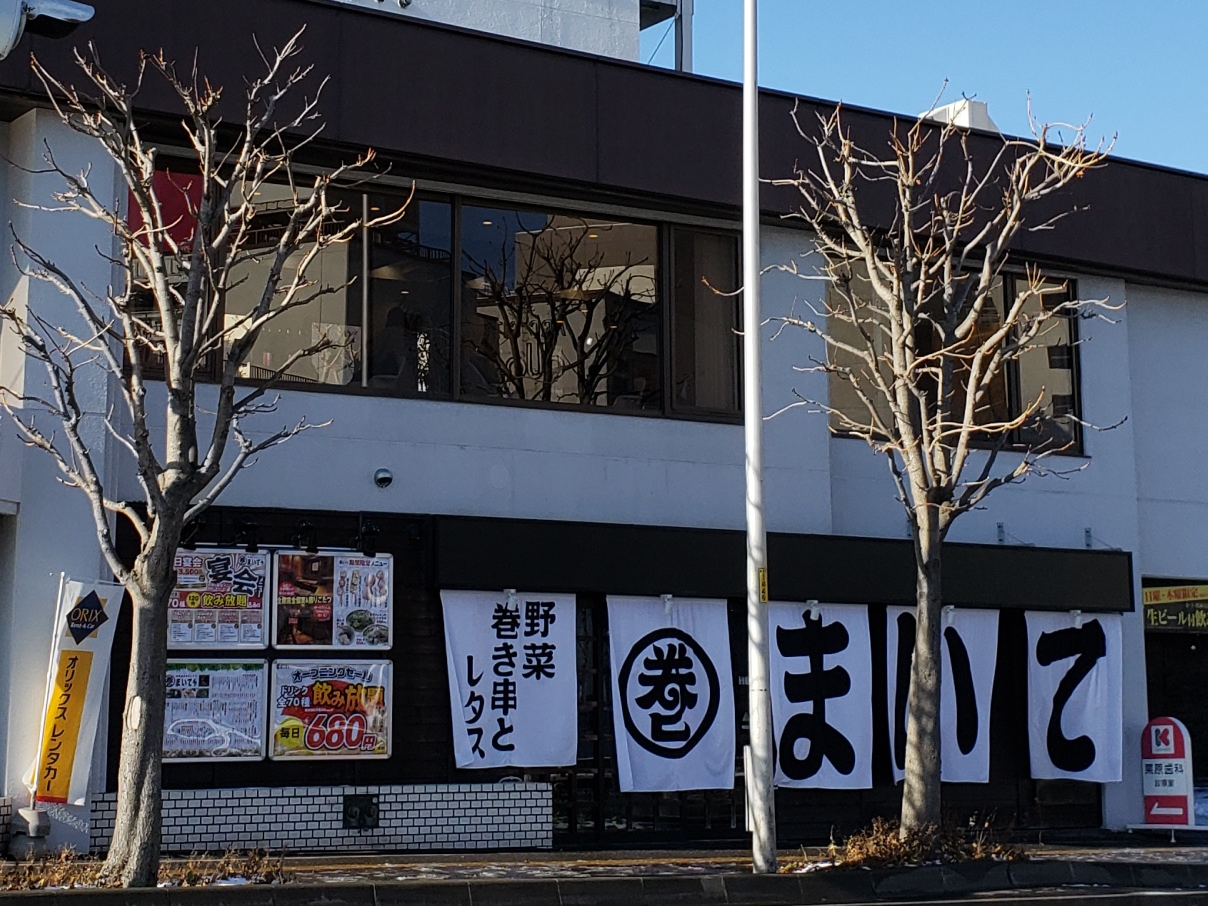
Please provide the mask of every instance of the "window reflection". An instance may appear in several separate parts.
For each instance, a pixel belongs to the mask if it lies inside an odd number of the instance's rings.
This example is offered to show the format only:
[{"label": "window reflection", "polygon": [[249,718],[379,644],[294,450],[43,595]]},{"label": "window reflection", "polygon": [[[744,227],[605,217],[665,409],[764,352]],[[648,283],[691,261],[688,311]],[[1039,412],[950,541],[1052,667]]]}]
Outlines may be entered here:
[{"label": "window reflection", "polygon": [[659,304],[657,286],[658,232],[654,226],[536,212],[465,205],[461,220],[462,393],[474,396],[654,410],[660,407]]},{"label": "window reflection", "polygon": [[738,288],[736,246],[733,237],[680,229],[675,231],[674,366],[674,384],[673,403],[677,409],[704,409],[728,412],[738,412],[738,301],[734,293]]},{"label": "window reflection", "polygon": [[[450,204],[440,201],[412,200],[401,222],[370,231],[369,266],[369,389],[392,394],[449,394],[450,365],[450,301],[452,293],[452,221]],[[368,215],[374,218],[398,205],[397,197],[368,196]]]},{"label": "window reflection", "polygon": [[[299,294],[303,299],[321,288],[331,290],[306,304],[287,309],[264,323],[239,375],[258,381],[270,378],[279,370],[286,369],[279,380],[289,383],[339,385],[360,384],[362,307],[348,288],[359,268],[348,244],[336,244],[324,249],[307,267],[305,277],[313,285]],[[264,290],[275,246],[286,226],[294,204],[291,188],[283,185],[264,185],[256,199],[257,214],[251,239],[243,251],[252,256],[233,270],[233,279],[225,297],[224,322],[230,342],[257,326],[252,316]],[[274,308],[282,303],[285,290],[296,279],[298,269],[312,250],[309,246],[297,250],[285,263]],[[331,192],[332,199],[340,202],[344,210],[336,219],[347,222],[359,215],[360,195]],[[326,347],[312,355],[299,357],[300,351],[321,345]]]}]

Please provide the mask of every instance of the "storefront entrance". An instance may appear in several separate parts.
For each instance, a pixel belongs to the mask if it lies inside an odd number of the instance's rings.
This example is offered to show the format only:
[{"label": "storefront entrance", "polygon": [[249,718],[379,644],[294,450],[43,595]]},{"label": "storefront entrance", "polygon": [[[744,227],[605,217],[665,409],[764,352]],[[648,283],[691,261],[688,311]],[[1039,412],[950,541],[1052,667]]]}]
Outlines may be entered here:
[{"label": "storefront entrance", "polygon": [[[562,848],[742,845],[746,839],[741,750],[746,741],[746,637],[741,532],[393,514],[342,514],[215,508],[190,544],[298,546],[301,540],[321,548],[359,549],[369,534],[377,551],[394,555],[394,641],[390,650],[373,655],[394,665],[395,731],[390,757],[380,760],[328,760],[319,765],[280,761],[164,764],[164,789],[185,791],[236,788],[379,787],[429,784],[461,794],[503,781],[527,782],[552,791],[552,845]],[[607,594],[661,594],[727,600],[737,741],[734,790],[622,794],[617,775],[610,678]],[[578,759],[574,768],[463,770],[454,763],[441,589],[520,589],[575,595],[578,715],[550,715],[550,720],[577,719]],[[1117,611],[1132,607],[1129,554],[952,545],[948,561],[950,601],[999,612],[998,663],[992,694],[990,783],[945,786],[945,803],[953,820],[979,815],[1011,828],[1099,827],[1101,821],[1099,787],[1092,783],[1030,779],[1026,706],[1026,629],[1021,600],[1031,609]],[[872,788],[859,790],[777,790],[777,813],[781,846],[820,842],[899,811],[899,788],[892,781],[886,685],[886,607],[911,602],[913,581],[909,543],[876,539],[775,535],[770,538],[773,598],[865,604],[872,657]],[[108,784],[115,789],[123,683],[128,658],[129,614],[119,624],[113,662]],[[271,663],[289,654],[271,647],[261,655]]]}]

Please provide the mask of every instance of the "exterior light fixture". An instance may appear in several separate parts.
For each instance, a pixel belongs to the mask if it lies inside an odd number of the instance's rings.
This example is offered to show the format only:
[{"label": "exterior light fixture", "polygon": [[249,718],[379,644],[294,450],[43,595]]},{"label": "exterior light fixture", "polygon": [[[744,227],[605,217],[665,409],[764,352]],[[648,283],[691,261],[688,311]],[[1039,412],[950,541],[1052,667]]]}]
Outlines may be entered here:
[{"label": "exterior light fixture", "polygon": [[302,520],[297,525],[297,530],[292,540],[295,548],[304,550],[310,554],[318,554],[318,547],[315,538],[315,528],[314,523],[308,520]]},{"label": "exterior light fixture", "polygon": [[91,6],[69,0],[0,0],[0,60],[8,56],[14,49],[25,31],[51,38],[62,38],[67,36],[80,24],[91,20],[95,11]]},{"label": "exterior light fixture", "polygon": [[244,544],[247,553],[259,553],[258,540],[258,524],[253,520],[245,519],[241,521],[236,537],[236,544]]}]

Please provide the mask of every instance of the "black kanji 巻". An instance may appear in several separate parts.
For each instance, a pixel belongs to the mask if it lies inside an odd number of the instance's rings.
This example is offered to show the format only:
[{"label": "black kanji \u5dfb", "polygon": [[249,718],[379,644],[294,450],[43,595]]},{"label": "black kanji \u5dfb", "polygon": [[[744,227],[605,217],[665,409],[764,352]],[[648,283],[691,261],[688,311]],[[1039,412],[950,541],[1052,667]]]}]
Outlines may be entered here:
[{"label": "black kanji \u5dfb", "polygon": [[686,632],[673,627],[666,627],[647,634],[632,646],[618,674],[623,722],[629,735],[646,750],[665,758],[683,758],[701,741],[715,721],[720,703],[720,685],[716,669],[704,648]]}]

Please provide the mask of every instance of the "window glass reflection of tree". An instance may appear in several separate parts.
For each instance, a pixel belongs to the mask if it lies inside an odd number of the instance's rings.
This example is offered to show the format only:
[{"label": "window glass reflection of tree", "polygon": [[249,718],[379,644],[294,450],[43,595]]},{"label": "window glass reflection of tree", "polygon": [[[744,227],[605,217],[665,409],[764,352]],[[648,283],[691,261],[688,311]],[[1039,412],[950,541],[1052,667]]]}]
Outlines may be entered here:
[{"label": "window glass reflection of tree", "polygon": [[[371,231],[369,257],[370,294],[369,368],[369,388],[385,393],[449,395],[450,347],[449,313],[452,283],[451,261],[452,237],[450,204],[440,201],[413,199],[400,223]],[[399,198],[369,196],[369,213],[372,218],[399,206]]]},{"label": "window glass reflection of tree", "polygon": [[674,356],[673,361],[674,389],[673,400],[677,410],[701,409],[732,413],[739,411],[738,340],[739,303],[734,293],[738,287],[736,243],[732,236],[676,229],[674,243],[675,293],[673,307]]},{"label": "window glass reflection of tree", "polygon": [[466,206],[462,213],[462,389],[465,394],[585,405],[656,409],[660,407],[659,304],[657,289],[657,229],[651,226],[572,216]]},{"label": "window glass reflection of tree", "polygon": [[[360,347],[361,309],[359,293],[347,287],[359,268],[352,245],[334,245],[324,250],[307,268],[307,279],[311,286],[300,294],[305,298],[326,287],[334,290],[276,316],[261,331],[241,371],[242,376],[260,381],[269,377],[299,351],[327,341],[328,348],[294,362],[281,378],[283,382],[344,385],[360,381]],[[250,257],[234,267],[235,280],[224,301],[224,326],[237,333],[251,326],[246,317],[254,309],[272,262],[272,254],[293,204],[290,187],[283,185],[264,185],[255,200],[258,209],[251,240],[246,247]],[[360,196],[351,192],[338,196],[346,211],[329,228],[335,230],[360,213]],[[302,248],[287,260],[281,276],[280,287],[289,287],[309,249]]]}]

